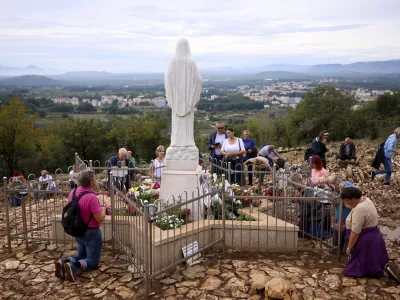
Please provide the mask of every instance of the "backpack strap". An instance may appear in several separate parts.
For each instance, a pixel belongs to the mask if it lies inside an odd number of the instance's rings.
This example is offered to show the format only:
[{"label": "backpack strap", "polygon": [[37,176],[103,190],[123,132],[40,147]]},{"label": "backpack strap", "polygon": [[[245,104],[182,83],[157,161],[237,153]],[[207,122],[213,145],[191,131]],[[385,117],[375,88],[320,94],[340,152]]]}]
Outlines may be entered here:
[{"label": "backpack strap", "polygon": [[[77,191],[76,187],[73,192],[73,196],[72,201],[76,201],[78,203],[80,199],[84,196],[88,194],[94,194],[93,192],[87,191],[83,192],[76,197],[76,189]],[[93,216],[93,215],[92,213],[89,219],[89,220],[86,225],[87,225],[87,227],[90,222]],[[78,204],[78,208],[79,210],[79,206]]]}]

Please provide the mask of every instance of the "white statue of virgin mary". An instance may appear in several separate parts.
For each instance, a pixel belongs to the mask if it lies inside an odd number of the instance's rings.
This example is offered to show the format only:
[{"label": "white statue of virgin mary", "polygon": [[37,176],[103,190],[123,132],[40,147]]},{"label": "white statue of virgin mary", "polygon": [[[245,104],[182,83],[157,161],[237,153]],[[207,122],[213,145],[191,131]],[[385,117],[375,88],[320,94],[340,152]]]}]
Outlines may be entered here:
[{"label": "white statue of virgin mary", "polygon": [[167,71],[165,75],[165,85],[167,101],[172,110],[172,123],[171,146],[183,147],[188,146],[195,146],[194,139],[194,108],[199,101],[202,88],[202,79],[195,62],[191,59],[191,53],[188,41],[185,39],[180,39],[177,44],[175,57],[170,63]]}]

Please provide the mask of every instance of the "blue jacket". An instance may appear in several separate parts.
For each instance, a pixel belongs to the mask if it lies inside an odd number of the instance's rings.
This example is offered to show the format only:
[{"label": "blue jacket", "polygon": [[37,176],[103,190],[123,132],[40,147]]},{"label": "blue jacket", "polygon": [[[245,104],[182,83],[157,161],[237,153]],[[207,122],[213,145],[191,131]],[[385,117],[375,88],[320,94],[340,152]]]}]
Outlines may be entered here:
[{"label": "blue jacket", "polygon": [[[346,219],[349,214],[350,214],[351,210],[351,209],[343,205],[342,208],[342,218],[341,222],[345,222]],[[335,210],[335,218],[337,222],[339,220],[340,204],[336,204],[334,208]],[[345,181],[346,187],[356,187],[354,184],[348,181]]]},{"label": "blue jacket", "polygon": [[[118,159],[118,154],[109,159],[106,164],[107,167],[118,167],[119,157]],[[133,168],[133,162],[127,158],[125,158],[125,165],[130,168]],[[132,171],[129,171],[129,174],[134,174],[134,173],[133,169]],[[107,172],[110,173],[110,171]]]},{"label": "blue jacket", "polygon": [[397,136],[394,132],[394,134],[390,135],[386,141],[384,145],[384,147],[385,157],[390,158],[391,158],[394,156],[394,152],[390,151],[393,149],[395,150],[397,146],[398,140]]},{"label": "blue jacket", "polygon": [[[217,131],[216,131],[212,133],[207,141],[207,147],[209,148],[210,152],[210,159],[213,159],[215,155],[215,149],[211,148],[212,145],[215,144],[216,134],[217,136]],[[227,138],[227,136],[225,132],[224,135],[225,133],[225,138]]]}]

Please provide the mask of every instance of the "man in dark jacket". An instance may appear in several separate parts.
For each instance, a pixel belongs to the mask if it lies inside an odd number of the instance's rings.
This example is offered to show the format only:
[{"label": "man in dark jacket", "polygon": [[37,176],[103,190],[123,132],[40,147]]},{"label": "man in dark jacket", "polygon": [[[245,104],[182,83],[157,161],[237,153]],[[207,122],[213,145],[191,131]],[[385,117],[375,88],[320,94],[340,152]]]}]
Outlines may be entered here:
[{"label": "man in dark jacket", "polygon": [[326,160],[325,153],[328,151],[326,147],[326,144],[329,134],[327,131],[324,130],[320,132],[319,136],[315,138],[312,142],[312,155],[316,155],[320,157],[323,164],[323,166],[326,170]]},{"label": "man in dark jacket", "polygon": [[[213,132],[210,136],[207,142],[207,145],[210,151],[210,159],[211,163],[215,164],[219,164],[223,157],[220,152],[220,150],[224,141],[227,137],[226,133],[225,132],[225,127],[223,122],[220,121],[216,123],[216,127],[217,131]],[[217,169],[213,164],[212,167],[212,173],[217,173]]]},{"label": "man in dark jacket", "polygon": [[338,163],[341,168],[347,167],[348,164],[353,164],[357,165],[356,158],[356,148],[354,144],[349,137],[347,137],[344,142],[341,146],[339,150],[339,154],[337,156],[337,161]]},{"label": "man in dark jacket", "polygon": [[[119,150],[118,154],[110,158],[106,163],[106,167],[121,168],[126,167],[133,168],[133,164],[132,162],[128,157],[128,151],[124,148],[119,149]],[[130,187],[130,175],[134,173],[133,172],[131,169],[131,171],[127,171],[126,175],[122,177],[117,176],[118,174],[115,172],[112,174],[118,178],[117,184],[118,183],[120,189],[122,190],[122,189],[124,185],[127,191],[128,191]],[[108,170],[108,189],[110,189],[110,170]]]}]

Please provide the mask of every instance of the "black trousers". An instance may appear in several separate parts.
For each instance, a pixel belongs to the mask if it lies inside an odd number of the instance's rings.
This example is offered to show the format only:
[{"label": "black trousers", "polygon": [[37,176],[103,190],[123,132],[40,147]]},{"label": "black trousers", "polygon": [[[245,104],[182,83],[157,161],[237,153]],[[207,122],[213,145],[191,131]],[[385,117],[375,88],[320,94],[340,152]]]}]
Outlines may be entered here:
[{"label": "black trousers", "polygon": [[[248,181],[249,185],[252,185],[253,183],[253,172],[252,174],[253,168],[253,164],[249,163],[251,164],[246,165],[248,166]],[[243,162],[245,162],[244,160]],[[245,183],[245,180],[244,181]]]}]

